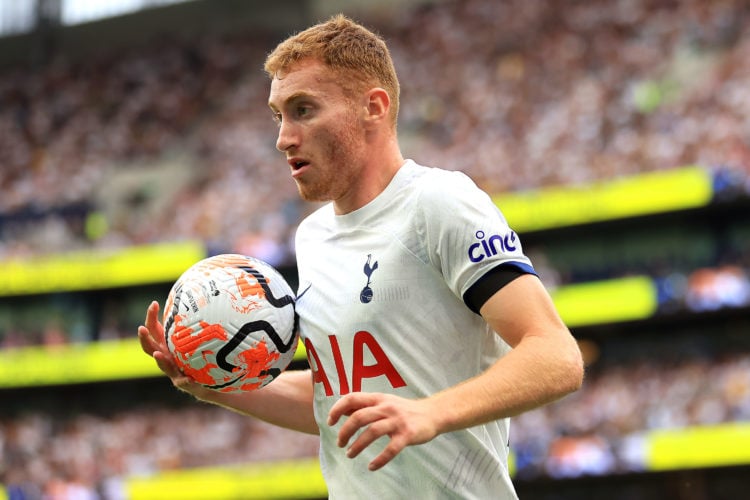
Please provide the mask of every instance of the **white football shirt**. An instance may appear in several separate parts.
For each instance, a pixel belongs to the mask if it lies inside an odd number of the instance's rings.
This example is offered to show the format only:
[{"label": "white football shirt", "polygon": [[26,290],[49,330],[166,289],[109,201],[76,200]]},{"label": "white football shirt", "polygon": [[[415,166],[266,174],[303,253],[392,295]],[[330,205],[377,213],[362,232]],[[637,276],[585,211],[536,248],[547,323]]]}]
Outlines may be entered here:
[{"label": "white football shirt", "polygon": [[377,472],[367,471],[367,465],[385,446],[388,438],[378,440],[353,460],[335,442],[340,423],[330,428],[325,421],[330,408],[343,395],[353,391],[390,393],[407,398],[423,398],[479,374],[510,349],[464,301],[465,294],[491,270],[510,266],[522,272],[534,273],[517,237],[491,199],[464,174],[420,166],[410,160],[404,164],[384,191],[365,207],[337,217],[329,203],[301,222],[296,238],[299,284],[297,310],[314,381],[315,415],[321,430],[320,460],[331,499],[399,498],[516,499],[507,468],[509,420],[505,419],[461,431],[444,434],[425,444],[406,447],[395,459]]}]

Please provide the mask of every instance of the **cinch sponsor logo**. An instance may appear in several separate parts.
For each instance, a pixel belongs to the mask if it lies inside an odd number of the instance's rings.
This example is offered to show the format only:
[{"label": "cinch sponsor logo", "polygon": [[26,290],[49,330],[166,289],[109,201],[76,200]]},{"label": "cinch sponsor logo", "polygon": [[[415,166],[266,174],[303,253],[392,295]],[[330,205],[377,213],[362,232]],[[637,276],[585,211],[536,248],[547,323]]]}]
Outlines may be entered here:
[{"label": "cinch sponsor logo", "polygon": [[475,233],[475,237],[480,241],[471,245],[468,250],[468,257],[473,262],[479,262],[488,257],[496,255],[499,251],[506,252],[513,252],[517,249],[516,242],[516,233],[513,231],[503,236],[496,234],[485,238],[485,232],[480,230]]}]

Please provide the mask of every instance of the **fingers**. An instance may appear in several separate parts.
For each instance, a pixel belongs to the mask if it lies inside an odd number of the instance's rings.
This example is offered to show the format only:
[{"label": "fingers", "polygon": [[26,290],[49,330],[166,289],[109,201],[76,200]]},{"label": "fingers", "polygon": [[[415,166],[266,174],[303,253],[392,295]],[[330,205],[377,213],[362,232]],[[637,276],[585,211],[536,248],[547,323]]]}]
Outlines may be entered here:
[{"label": "fingers", "polygon": [[137,332],[142,350],[156,361],[158,367],[162,371],[178,385],[178,380],[184,376],[175,364],[172,356],[167,347],[164,336],[164,329],[158,317],[159,311],[159,302],[153,301],[148,307],[146,312],[145,325],[139,326]]},{"label": "fingers", "polygon": [[356,456],[361,450],[383,434],[379,430],[384,426],[374,424],[386,417],[381,412],[376,409],[370,408],[365,408],[357,411],[348,419],[343,424],[339,430],[337,441],[338,447],[344,447],[358,430],[367,427],[367,429],[359,436],[357,440],[349,449],[347,454],[350,458]]},{"label": "fingers", "polygon": [[338,400],[330,409],[327,421],[328,425],[332,426],[337,423],[341,416],[348,416],[358,409],[375,404],[377,396],[377,394],[356,392],[357,393],[351,393]]},{"label": "fingers", "polygon": [[340,427],[337,437],[337,446],[344,448],[355,434],[360,433],[347,449],[346,454],[347,458],[354,458],[384,435],[390,437],[388,444],[368,465],[369,471],[377,470],[387,464],[407,446],[427,442],[436,435],[435,427],[421,402],[378,393],[350,393],[342,398],[333,405],[329,413],[328,424],[335,425],[343,415],[348,417]]},{"label": "fingers", "polygon": [[346,454],[348,458],[354,458],[375,441],[379,438],[386,435],[391,436],[389,443],[380,454],[375,457],[368,465],[368,470],[373,471],[378,470],[388,463],[409,444],[406,438],[402,435],[398,433],[398,429],[392,429],[393,422],[384,420],[378,420],[367,427],[352,444],[347,450]]},{"label": "fingers", "polygon": [[371,471],[375,471],[381,468],[388,463],[399,453],[404,449],[407,443],[394,437],[383,451],[374,459],[369,463],[368,468]]},{"label": "fingers", "polygon": [[158,350],[159,346],[153,339],[150,334],[148,329],[144,326],[139,326],[137,331],[140,344],[144,352],[149,355],[152,356],[154,352]]},{"label": "fingers", "polygon": [[370,470],[376,470],[371,467],[377,462],[379,464],[376,468],[382,467],[404,448],[407,444],[402,437],[398,433],[398,429],[393,428],[394,425],[392,421],[378,419],[365,428],[349,447],[346,452],[347,458],[354,458],[375,441],[383,436],[392,436],[388,445],[378,457],[370,465]]},{"label": "fingers", "polygon": [[174,386],[179,389],[194,395],[198,393],[201,389],[200,385],[195,383],[192,379],[183,374],[175,362],[173,357],[167,346],[165,338],[163,325],[159,319],[159,311],[160,307],[158,301],[154,301],[150,303],[147,309],[144,325],[139,326],[137,332],[141,347],[143,351],[154,359],[159,369],[170,378]]},{"label": "fingers", "polygon": [[166,354],[160,350],[153,353],[153,357],[156,362],[158,367],[170,378],[177,384],[175,380],[184,376],[175,363],[170,353]]},{"label": "fingers", "polygon": [[138,328],[138,335],[142,348],[147,354],[151,355],[156,351],[161,350],[165,350],[166,346],[164,342],[164,330],[158,318],[159,306],[158,301],[153,301],[147,308],[144,324]]},{"label": "fingers", "polygon": [[156,301],[152,301],[147,310],[145,325],[151,335],[157,342],[162,343],[164,340],[164,330],[163,326],[159,320],[159,303]]}]

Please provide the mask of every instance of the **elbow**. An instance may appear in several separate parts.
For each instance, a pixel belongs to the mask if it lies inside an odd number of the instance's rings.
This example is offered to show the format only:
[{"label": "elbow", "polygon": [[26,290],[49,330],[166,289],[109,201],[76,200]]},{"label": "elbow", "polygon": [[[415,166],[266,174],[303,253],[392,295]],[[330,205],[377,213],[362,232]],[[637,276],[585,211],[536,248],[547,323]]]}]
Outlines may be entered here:
[{"label": "elbow", "polygon": [[582,354],[575,340],[568,350],[563,362],[564,370],[564,376],[560,377],[563,395],[575,392],[582,387],[585,374],[585,367]]},{"label": "elbow", "polygon": [[553,369],[548,370],[548,380],[552,398],[555,400],[577,391],[582,387],[584,378],[585,368],[583,357],[577,342],[571,335],[564,341],[557,344],[553,356],[554,363],[548,366]]},{"label": "elbow", "polygon": [[582,387],[585,374],[585,370],[583,360],[579,359],[575,366],[571,370],[571,386],[569,392],[573,392],[577,391]]}]

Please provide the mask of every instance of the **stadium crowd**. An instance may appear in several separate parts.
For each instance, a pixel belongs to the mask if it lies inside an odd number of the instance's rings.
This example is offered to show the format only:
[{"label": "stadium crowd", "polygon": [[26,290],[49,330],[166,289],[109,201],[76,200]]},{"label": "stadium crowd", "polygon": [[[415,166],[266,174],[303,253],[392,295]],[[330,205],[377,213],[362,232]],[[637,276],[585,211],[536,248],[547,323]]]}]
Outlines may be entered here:
[{"label": "stadium crowd", "polygon": [[[389,42],[402,82],[401,136],[405,152],[419,162],[464,171],[492,193],[561,184],[578,184],[689,164],[729,173],[733,183],[750,193],[750,9],[741,0],[667,2],[659,0],[563,2],[447,0],[404,13],[394,25],[377,27]],[[0,82],[0,260],[88,248],[113,248],[176,239],[201,239],[211,250],[245,252],[279,265],[293,260],[292,235],[297,222],[314,206],[300,202],[280,154],[274,149],[275,133],[266,105],[268,81],[260,69],[271,39],[255,36],[206,36],[192,42],[160,40],[158,50],[136,48],[79,62],[59,56],[43,67],[4,67]],[[0,482],[24,498],[123,498],[123,479],[176,468],[316,455],[317,439],[281,431],[220,409],[196,404],[177,408],[140,406],[104,415],[33,412],[11,417],[0,415]],[[643,467],[643,437],[649,430],[750,420],[750,354],[739,352],[713,357],[689,357],[668,362],[654,358],[607,364],[590,372],[581,391],[559,403],[518,417],[511,426],[518,477],[562,477],[638,470]],[[666,289],[694,278],[693,308],[704,311],[724,297],[714,298],[721,262],[714,269],[664,281]],[[742,259],[730,273],[749,301],[750,262]],[[72,335],[53,326],[36,334],[40,342],[56,343]],[[24,345],[25,332],[16,332],[6,347]],[[115,337],[135,331],[107,333]]]},{"label": "stadium crowd", "polygon": [[[745,90],[750,70],[750,19],[746,2],[666,2],[658,0],[550,2],[469,0],[433,3],[400,15],[396,27],[378,27],[390,44],[402,82],[402,109],[399,127],[405,152],[420,162],[465,171],[492,193],[563,184],[575,184],[691,164],[729,168],[746,178],[750,165],[750,145],[747,138],[750,97]],[[266,107],[268,81],[261,69],[264,54],[273,44],[261,35],[234,36],[208,35],[192,41],[160,41],[158,50],[135,48],[72,62],[60,54],[44,67],[7,67],[0,78],[0,228],[0,258],[92,247],[128,245],[196,237],[219,249],[245,251],[277,263],[291,259],[290,236],[296,223],[311,207],[300,203],[281,157],[274,149],[275,131]],[[115,181],[125,172],[149,172],[178,152],[182,174],[155,182],[149,177],[123,194]]]},{"label": "stadium crowd", "polygon": [[317,456],[318,438],[286,430],[207,405],[197,404],[180,408],[137,405],[132,409],[121,409],[110,416],[79,412],[69,417],[42,412],[28,412],[17,418],[0,422],[0,481],[9,491],[18,493],[15,499],[83,500],[87,499],[124,500],[127,496],[123,481],[129,477],[148,477],[156,473],[183,468],[242,464],[252,462]]},{"label": "stadium crowd", "polygon": [[[29,297],[25,300],[17,300],[10,304],[0,303],[0,350],[36,346],[43,346],[53,349],[58,345],[131,338],[143,319],[143,305],[155,297],[166,298],[167,289],[160,296],[134,292],[114,293],[105,290],[99,293],[95,304],[89,303],[91,297],[85,293],[71,293]],[[715,267],[701,267],[689,273],[684,273],[673,270],[653,280],[658,308],[655,314],[666,315],[698,313],[737,309],[750,307],[750,265],[727,264]],[[550,290],[560,283],[555,270],[540,261],[535,261],[535,268]],[[101,322],[97,325],[92,318],[101,318]],[[91,312],[93,308],[100,309],[100,313]],[[59,300],[61,295],[67,300]]]},{"label": "stadium crowd", "polygon": [[[126,478],[141,477],[176,469],[317,456],[317,437],[286,431],[225,410],[196,402],[173,406],[119,404],[107,414],[24,411],[12,418],[0,418],[0,483],[28,494],[16,498],[100,498],[108,500],[124,499]],[[646,469],[647,437],[650,431],[750,420],[750,353],[726,353],[716,357],[689,355],[676,356],[673,347],[660,347],[671,352],[671,358],[638,355],[590,372],[580,392],[553,405],[521,415],[511,424],[511,445],[515,458],[516,476],[521,479],[626,473]],[[55,496],[55,491],[82,489],[90,496]]]}]

